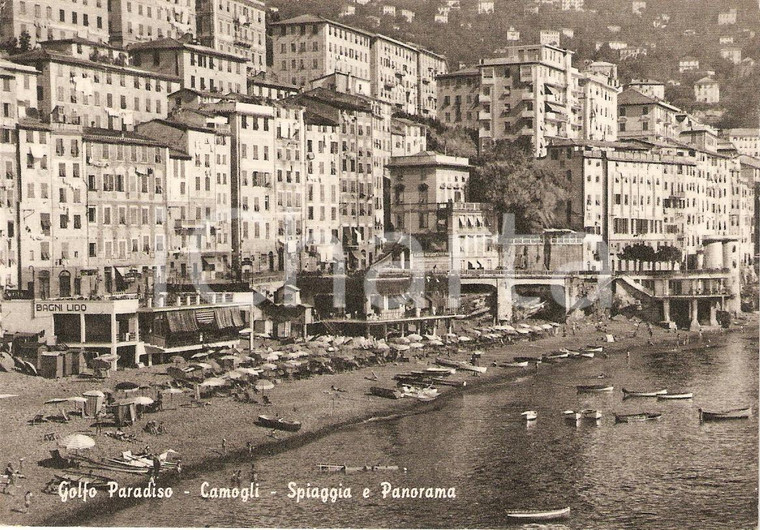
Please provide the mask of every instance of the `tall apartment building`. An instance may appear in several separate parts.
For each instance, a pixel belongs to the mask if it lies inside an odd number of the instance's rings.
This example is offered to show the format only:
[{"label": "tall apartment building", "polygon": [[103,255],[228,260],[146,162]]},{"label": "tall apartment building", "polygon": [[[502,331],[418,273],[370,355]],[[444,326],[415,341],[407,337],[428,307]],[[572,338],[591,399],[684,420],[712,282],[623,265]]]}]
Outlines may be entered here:
[{"label": "tall apartment building", "polygon": [[232,246],[231,221],[231,133],[226,118],[222,116],[213,117],[190,111],[179,111],[167,119],[150,121],[139,125],[137,130],[142,135],[165,142],[170,147],[166,186],[167,204],[167,251],[168,279],[180,282],[230,279]]},{"label": "tall apartment building", "polygon": [[438,92],[437,105],[437,118],[446,125],[474,129],[479,129],[479,113],[481,109],[480,98],[480,72],[477,67],[439,75],[436,80]]},{"label": "tall apartment building", "polygon": [[304,215],[306,207],[305,202],[306,180],[304,153],[305,153],[304,108],[289,100],[275,102],[274,130],[275,134],[274,145],[275,152],[274,161],[274,194],[276,198],[276,207],[278,270],[297,265],[303,243],[305,226],[314,219]]},{"label": "tall apartment building", "polygon": [[203,91],[240,94],[246,92],[247,86],[246,59],[234,54],[169,38],[134,44],[129,47],[129,54],[135,66],[163,75],[179,77],[182,87]]},{"label": "tall apartment building", "polygon": [[582,138],[592,140],[613,141],[617,140],[618,124],[618,107],[617,96],[620,91],[617,78],[615,65],[598,63],[592,63],[588,69],[577,74],[576,84],[580,101],[582,116]]},{"label": "tall apartment building", "polygon": [[537,156],[544,155],[551,138],[580,138],[583,125],[577,78],[571,63],[572,52],[554,46],[544,45],[509,47],[505,57],[493,59],[482,59],[479,66],[481,76],[479,100],[482,107],[479,113],[479,133],[481,146],[503,139],[514,141],[521,137],[529,138]]},{"label": "tall apartment building", "polygon": [[618,138],[646,138],[655,140],[666,138],[673,138],[677,139],[680,132],[699,125],[695,120],[682,110],[662,100],[641,93],[629,87],[618,96],[618,117],[619,123]]},{"label": "tall apartment building", "polygon": [[340,123],[337,119],[312,111],[307,107],[304,113],[305,130],[306,184],[305,204],[306,208],[305,227],[305,247],[302,257],[302,265],[307,270],[327,270],[335,258],[335,248],[340,240],[340,199],[339,195],[340,183],[339,170],[340,160],[339,155]]},{"label": "tall apartment building", "polygon": [[177,76],[156,73],[126,65],[119,57],[119,51],[108,46],[74,39],[62,41],[51,41],[43,43],[41,48],[13,56],[12,60],[19,64],[34,67],[39,72],[37,89],[38,109],[43,117],[54,112],[66,121],[80,123],[85,126],[123,130],[131,130],[136,123],[166,116],[168,109],[168,95],[179,88],[180,80]]},{"label": "tall apartment building", "polygon": [[[272,24],[273,54],[273,70],[280,79],[302,87],[310,86],[310,82],[336,73],[350,76],[369,83],[371,88],[371,96],[407,112],[432,115],[436,104],[435,76],[446,71],[445,59],[441,56],[417,46],[311,15],[305,15]],[[352,87],[355,83],[349,82],[347,86]]]},{"label": "tall apartment building", "polygon": [[434,117],[437,111],[438,93],[437,84],[436,80],[439,75],[444,74],[448,71],[447,63],[445,57],[428,50],[422,48],[418,48],[418,65],[417,70],[419,74],[418,88],[419,92],[417,113],[423,116]]},{"label": "tall apartment building", "polygon": [[158,39],[171,38],[177,39],[196,34],[196,9],[195,0],[159,0],[155,2],[143,0],[102,0],[108,3],[108,29],[111,44],[121,47],[126,47],[131,44]]},{"label": "tall apartment building", "polygon": [[427,127],[417,122],[402,118],[392,118],[391,123],[391,157],[406,156],[413,155],[427,150],[427,139],[426,137]]},{"label": "tall apartment building", "polygon": [[93,0],[78,2],[74,0],[9,0],[0,5],[0,41],[4,42],[13,38],[19,39],[24,31],[30,35],[30,44],[33,48],[37,43],[48,40],[75,38],[76,37],[96,41],[107,42],[109,38],[108,13],[107,0]]},{"label": "tall apartment building", "polygon": [[410,114],[416,114],[419,103],[419,76],[418,72],[419,52],[414,46],[380,35],[376,35],[371,38],[371,94],[375,98],[392,103],[397,109]]},{"label": "tall apartment building", "polygon": [[201,44],[221,51],[234,54],[245,58],[254,72],[266,70],[266,8],[264,3],[258,0],[197,0],[197,36]]},{"label": "tall apartment building", "polygon": [[750,156],[756,158],[760,158],[760,129],[756,128],[735,128],[722,130],[720,132],[721,137],[728,139],[734,146],[740,154]]},{"label": "tall apartment building", "polygon": [[316,89],[293,97],[295,101],[306,107],[307,112],[333,123],[339,123],[338,151],[335,155],[339,182],[338,199],[339,207],[338,214],[339,240],[345,253],[346,264],[349,269],[364,268],[373,262],[384,232],[383,195],[383,180],[386,164],[390,156],[390,108],[388,104],[362,96],[337,93],[322,89]]}]

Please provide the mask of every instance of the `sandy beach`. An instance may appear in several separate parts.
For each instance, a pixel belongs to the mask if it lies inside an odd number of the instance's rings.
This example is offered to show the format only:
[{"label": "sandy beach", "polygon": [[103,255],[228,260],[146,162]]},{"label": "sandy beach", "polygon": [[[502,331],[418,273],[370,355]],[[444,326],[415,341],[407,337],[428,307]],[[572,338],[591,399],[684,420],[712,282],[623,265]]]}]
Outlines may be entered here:
[{"label": "sandy beach", "polygon": [[[393,375],[433,364],[436,356],[446,353],[443,348],[425,348],[422,358],[413,358],[407,363],[393,363],[336,374],[283,382],[267,393],[273,404],[268,406],[239,402],[230,397],[207,398],[208,407],[188,407],[191,396],[187,394],[165,401],[165,410],[145,415],[133,426],[123,431],[136,435],[138,442],[130,443],[96,433],[92,419],[73,416],[69,423],[28,424],[47,399],[82,395],[87,390],[111,388],[120,381],[130,381],[143,385],[155,385],[168,382],[167,365],[118,371],[105,381],[83,381],[73,378],[53,380],[13,373],[0,373],[0,392],[19,396],[0,400],[4,428],[0,432],[3,466],[10,462],[16,469],[23,458],[22,478],[9,494],[0,494],[0,523],[11,525],[73,525],[87,520],[96,513],[119,504],[103,495],[95,501],[62,503],[59,495],[42,493],[44,486],[59,470],[41,464],[50,458],[49,450],[55,448],[55,441],[45,441],[45,435],[55,434],[60,438],[73,433],[87,434],[96,440],[96,446],[86,452],[92,458],[117,457],[124,451],[140,452],[147,446],[156,453],[172,449],[181,454],[184,477],[203,476],[204,470],[216,469],[226,462],[239,461],[246,471],[252,458],[248,453],[247,444],[252,443],[253,456],[300,446],[343,425],[356,423],[374,417],[408,413],[436,406],[436,402],[422,403],[413,399],[389,400],[367,394],[370,385],[394,386]],[[471,342],[465,351],[451,353],[452,359],[469,360],[471,351],[476,349],[484,351],[479,364],[488,367],[487,373],[477,376],[458,373],[457,377],[467,379],[467,388],[439,387],[443,394],[465,392],[474,385],[531,374],[541,378],[542,368],[500,368],[491,365],[522,355],[535,357],[563,347],[577,348],[590,344],[601,345],[606,334],[613,334],[617,342],[604,344],[606,354],[634,354],[644,348],[659,350],[698,348],[710,342],[719,344],[723,331],[706,328],[701,343],[697,332],[689,334],[689,345],[676,346],[676,334],[657,327],[653,328],[652,347],[645,325],[634,338],[635,324],[625,319],[605,321],[606,332],[598,331],[593,323],[579,323],[575,335],[569,325],[565,337],[561,332],[532,341],[524,340],[508,345],[487,346]],[[304,427],[297,433],[273,432],[253,424],[259,414],[279,415],[301,421]],[[731,332],[757,333],[757,315],[747,315]],[[145,483],[147,477],[103,472],[123,485]],[[165,423],[166,434],[155,436],[141,430],[149,420]],[[26,490],[33,494],[30,513],[21,513]],[[159,485],[170,485],[178,479],[175,473],[159,477]],[[593,362],[603,373],[605,359],[599,356],[592,360],[562,362]],[[367,380],[374,372],[378,377],[377,382]],[[222,448],[222,438],[226,439],[226,452]],[[135,500],[124,500],[124,505],[133,504]]]}]

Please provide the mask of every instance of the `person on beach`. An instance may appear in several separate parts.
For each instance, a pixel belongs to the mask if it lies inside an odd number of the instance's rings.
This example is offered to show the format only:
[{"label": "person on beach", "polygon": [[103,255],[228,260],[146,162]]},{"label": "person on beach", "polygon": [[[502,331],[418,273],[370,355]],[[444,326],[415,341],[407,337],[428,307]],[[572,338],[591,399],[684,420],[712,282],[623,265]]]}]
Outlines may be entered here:
[{"label": "person on beach", "polygon": [[222,438],[221,449],[222,447],[222,453],[225,454],[226,454],[227,450],[227,443],[226,438]]},{"label": "person on beach", "polygon": [[703,329],[701,323],[698,328],[699,341],[702,342],[703,340]]},{"label": "person on beach", "polygon": [[653,335],[653,330],[652,325],[649,321],[647,324],[647,326],[650,339],[652,339]]},{"label": "person on beach", "polygon": [[251,456],[253,451],[253,445],[251,441],[248,441],[246,445],[248,452],[249,456]]},{"label": "person on beach", "polygon": [[157,480],[159,476],[161,467],[161,462],[158,456],[154,454],[152,458],[153,462],[153,474],[155,479]]},{"label": "person on beach", "polygon": [[31,491],[27,491],[25,494],[24,499],[24,504],[23,513],[29,513],[31,504],[32,495]]},{"label": "person on beach", "polygon": [[179,458],[177,461],[176,467],[176,471],[177,475],[181,475],[182,473],[182,466],[181,461]]}]

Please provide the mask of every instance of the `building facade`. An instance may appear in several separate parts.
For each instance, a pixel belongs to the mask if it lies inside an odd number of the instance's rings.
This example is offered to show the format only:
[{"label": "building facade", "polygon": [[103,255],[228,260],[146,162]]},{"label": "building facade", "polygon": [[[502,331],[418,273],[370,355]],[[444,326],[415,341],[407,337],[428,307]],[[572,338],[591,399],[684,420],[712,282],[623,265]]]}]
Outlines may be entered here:
[{"label": "building facade", "polygon": [[175,1],[161,0],[157,3],[141,0],[109,0],[108,5],[108,30],[110,43],[116,46],[125,47],[135,43],[167,38],[177,39],[196,34],[196,7],[195,0],[179,0]]},{"label": "building facade", "polygon": [[255,72],[266,71],[266,7],[263,1],[255,0],[198,0],[196,5],[197,13],[197,37],[202,45],[224,52],[229,53],[245,58],[249,67]]},{"label": "building facade", "polygon": [[42,41],[78,38],[102,42],[107,42],[109,38],[109,14],[106,0],[92,0],[89,5],[85,3],[80,4],[73,0],[41,0],[34,2],[23,0],[10,0],[0,5],[0,40],[4,42],[14,38],[18,41],[25,32],[29,34],[31,48]]}]

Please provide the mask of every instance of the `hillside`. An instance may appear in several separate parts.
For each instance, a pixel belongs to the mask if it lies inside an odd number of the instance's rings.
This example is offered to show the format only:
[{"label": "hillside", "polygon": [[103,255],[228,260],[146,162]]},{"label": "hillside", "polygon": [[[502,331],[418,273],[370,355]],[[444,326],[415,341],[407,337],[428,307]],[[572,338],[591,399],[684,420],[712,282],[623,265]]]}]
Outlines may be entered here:
[{"label": "hillside", "polygon": [[[543,0],[541,4],[528,0],[494,0],[495,13],[477,15],[478,0],[460,0],[461,9],[450,9],[448,24],[434,22],[435,14],[446,4],[446,0],[372,0],[365,5],[354,4],[349,0],[269,0],[269,5],[278,7],[282,19],[304,13],[318,14],[354,26],[419,44],[447,56],[450,70],[456,70],[460,63],[473,64],[483,57],[499,56],[498,49],[513,44],[530,44],[538,41],[540,29],[572,30],[573,38],[562,35],[561,45],[576,52],[576,66],[587,60],[607,60],[618,63],[621,82],[643,77],[672,82],[667,95],[688,110],[714,110],[713,122],[720,126],[758,126],[758,107],[760,96],[750,88],[760,86],[760,64],[753,68],[734,65],[721,56],[721,48],[734,45],[741,50],[741,57],[760,61],[760,13],[757,0],[739,0],[706,2],[695,0],[647,0],[645,9],[638,15],[633,13],[631,0],[586,0],[583,11],[562,11],[555,0]],[[710,109],[694,102],[692,86],[696,73],[679,73],[678,60],[688,55],[700,61],[700,71],[712,70],[721,86],[721,103]],[[609,41],[621,41],[631,48],[642,47],[648,55],[621,60],[619,52],[609,48]],[[736,24],[718,25],[718,15],[736,8]],[[339,18],[340,9],[347,4],[355,5],[356,14]],[[520,32],[521,41],[507,42],[506,33],[510,27]],[[410,23],[400,16],[401,8],[415,11],[414,20]],[[396,17],[382,14],[382,5],[396,5]],[[733,44],[720,44],[720,37],[733,38]],[[525,12],[530,6],[540,6],[537,14]]]}]

